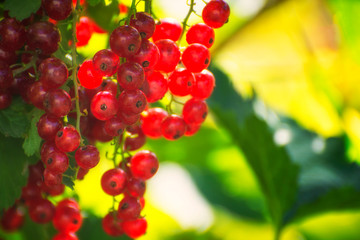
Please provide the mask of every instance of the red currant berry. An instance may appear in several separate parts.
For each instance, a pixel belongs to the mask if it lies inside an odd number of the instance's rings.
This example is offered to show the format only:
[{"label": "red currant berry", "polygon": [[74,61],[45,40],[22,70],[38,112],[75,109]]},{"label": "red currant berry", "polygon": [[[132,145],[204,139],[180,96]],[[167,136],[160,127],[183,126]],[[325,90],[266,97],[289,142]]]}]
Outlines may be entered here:
[{"label": "red currant berry", "polygon": [[54,196],[58,196],[64,193],[65,187],[65,185],[64,184],[54,185],[50,187],[44,183],[41,187],[41,191],[45,193],[47,195]]},{"label": "red currant berry", "polygon": [[160,56],[159,50],[156,45],[148,40],[143,40],[140,47],[139,51],[134,55],[128,57],[129,60],[132,61],[139,63],[142,67],[146,69],[146,70],[154,68],[158,61]]},{"label": "red currant berry", "polygon": [[149,39],[153,34],[155,30],[155,22],[152,16],[149,14],[145,12],[137,12],[135,16],[133,15],[131,18],[130,22],[130,26],[131,26],[137,29],[142,39]]},{"label": "red currant berry", "polygon": [[162,136],[161,125],[162,121],[168,116],[167,112],[161,108],[151,108],[141,114],[141,120],[142,124],[141,126],[144,133],[147,136],[154,139],[159,138]]},{"label": "red currant berry", "polygon": [[129,126],[134,124],[138,122],[140,118],[140,114],[128,115],[121,111],[119,111],[118,114],[119,119],[121,119],[121,120],[124,124],[129,125]]},{"label": "red currant berry", "polygon": [[105,172],[102,177],[101,180],[101,185],[104,192],[110,195],[114,196],[118,195],[123,192],[126,182],[126,174],[123,170],[119,168],[114,168],[116,169],[111,169]]},{"label": "red currant berry", "polygon": [[142,150],[138,152],[131,158],[130,163],[130,169],[131,173],[134,178],[138,178],[144,180],[146,180],[154,176],[158,169],[159,165],[158,159],[157,158],[155,154],[149,151],[145,150]]},{"label": "red currant berry", "polygon": [[99,72],[104,76],[111,76],[115,74],[117,70],[119,62],[119,58],[115,53],[110,50],[106,49],[105,49],[98,51],[94,56],[92,62],[93,60],[94,69]]},{"label": "red currant berry", "polygon": [[80,143],[80,136],[78,132],[72,125],[68,125],[59,130],[56,135],[55,140],[56,147],[60,150],[64,152],[71,152],[75,150],[79,147]]},{"label": "red currant berry", "polygon": [[117,89],[118,87],[116,82],[109,78],[107,78],[102,81],[102,83],[97,88],[91,89],[85,89],[86,94],[88,99],[92,99],[95,95],[97,93],[101,91],[107,91],[111,93],[115,96],[117,95]]},{"label": "red currant berry", "polygon": [[47,169],[45,169],[44,172],[44,182],[47,186],[51,187],[55,185],[60,185],[62,182],[62,174],[55,174],[53,173]]},{"label": "red currant berry", "polygon": [[171,140],[176,140],[183,136],[185,134],[186,128],[186,124],[183,118],[179,116],[175,115],[171,115],[164,119],[161,126],[162,130],[162,134],[166,139]]},{"label": "red currant berry", "polygon": [[10,93],[6,92],[0,92],[0,110],[3,109],[4,109],[10,106],[12,102],[12,95]]},{"label": "red currant berry", "polygon": [[80,167],[77,175],[77,179],[79,180],[83,180],[85,176],[89,171],[89,169],[84,169]]},{"label": "red currant berry", "polygon": [[131,136],[127,137],[125,141],[125,149],[129,151],[133,151],[138,149],[142,147],[145,143],[146,141],[146,137],[142,130],[139,126],[135,125],[131,126],[130,125],[127,129],[127,132],[131,134]]},{"label": "red currant berry", "polygon": [[99,91],[93,98],[91,102],[90,109],[91,107],[91,112],[95,118],[96,118],[103,121],[110,119],[114,117],[118,110],[118,103],[116,97],[111,93],[107,91]]},{"label": "red currant berry", "polygon": [[17,230],[23,225],[25,217],[24,218],[25,214],[23,207],[18,205],[14,205],[5,211],[1,218],[1,226],[4,231],[8,232],[12,232]]},{"label": "red currant berry", "polygon": [[125,233],[125,234],[134,239],[139,237],[145,234],[147,229],[147,220],[146,222],[145,218],[138,218],[140,219],[130,220],[124,221],[122,225],[123,229],[123,230]]},{"label": "red currant berry", "polygon": [[[32,201],[37,198],[41,198],[41,192],[42,192],[40,187],[35,184],[31,183],[29,183],[24,187],[22,189],[21,198],[24,200],[26,205],[29,205],[31,201]],[[43,185],[45,184],[40,184]]]},{"label": "red currant berry", "polygon": [[45,140],[54,140],[56,133],[62,128],[62,124],[59,118],[55,118],[50,116],[46,114],[43,114],[39,120],[37,124],[37,128],[39,136]]},{"label": "red currant berry", "polygon": [[42,0],[42,6],[49,17],[53,19],[58,21],[66,19],[70,14],[72,10],[72,0]]},{"label": "red currant berry", "polygon": [[38,49],[42,51],[40,52],[45,55],[49,55],[53,53],[58,49],[58,45],[60,41],[60,33],[58,29],[54,24],[49,22],[40,21],[33,23],[29,28],[28,27],[26,40],[29,48],[29,50],[34,50]]},{"label": "red currant berry", "polygon": [[151,103],[155,102],[163,98],[166,93],[168,90],[168,82],[165,78],[160,72],[154,71],[153,73],[148,75],[145,81],[145,82],[148,86],[146,90],[144,90],[148,102]]},{"label": "red currant berry", "polygon": [[57,233],[52,239],[53,240],[78,240],[78,238],[75,233],[67,232],[59,232],[61,233]]},{"label": "red currant berry", "polygon": [[76,24],[76,37],[77,41],[76,43],[76,47],[79,47],[86,46],[91,38],[91,37],[93,33],[93,28],[91,22],[91,21],[88,17],[84,16],[83,16],[79,18],[79,23]]},{"label": "red currant berry", "polygon": [[131,26],[125,25],[126,26],[121,26],[116,28],[111,34],[110,39],[110,46],[113,52],[117,54],[120,57],[129,57],[133,55],[139,50],[141,43],[141,37],[139,33],[135,28]]},{"label": "red currant berry", "polygon": [[67,156],[64,152],[58,151],[53,151],[53,152],[48,154],[45,163],[47,171],[49,171],[55,175],[64,173],[67,169],[69,165],[69,160]]},{"label": "red currant berry", "polygon": [[2,62],[0,62],[0,89],[2,90],[4,90],[8,89],[11,85],[13,81],[13,76],[10,67],[6,64]]},{"label": "red currant berry", "polygon": [[194,84],[195,78],[193,73],[192,73],[188,70],[184,68],[179,68],[174,71],[169,77],[169,89],[171,93],[177,96],[184,96],[189,95],[191,91]]},{"label": "red currant berry", "polygon": [[192,98],[185,103],[182,113],[183,113],[183,118],[186,123],[191,124],[201,124],[205,119],[208,113],[208,109],[207,105],[205,101]]},{"label": "red currant berry", "polygon": [[0,61],[8,63],[10,65],[15,64],[17,60],[17,56],[15,51],[11,51],[7,50],[0,46]]},{"label": "red currant berry", "polygon": [[106,121],[104,126],[105,130],[108,134],[109,135],[114,137],[117,136],[121,135],[126,127],[126,126],[123,122],[119,117],[115,117]]},{"label": "red currant berry", "polygon": [[201,126],[201,124],[186,124],[186,131],[184,135],[187,136],[192,136],[197,133]]},{"label": "red currant berry", "polygon": [[0,45],[2,49],[9,51],[14,51],[19,49],[24,45],[25,41],[25,29],[23,25],[18,21],[14,18],[3,18],[0,23]]},{"label": "red currant berry", "polygon": [[54,205],[48,200],[39,198],[31,202],[29,208],[29,215],[32,221],[42,224],[50,222],[53,218],[54,217],[55,209]]},{"label": "red currant berry", "polygon": [[56,207],[57,209],[64,208],[74,208],[78,210],[80,209],[79,205],[76,200],[75,200],[71,198],[68,198],[64,199],[59,202],[58,202]]},{"label": "red currant berry", "polygon": [[102,78],[101,74],[97,71],[96,72],[95,67],[92,60],[86,60],[81,64],[77,74],[78,78],[82,87],[89,89],[93,89],[96,88],[100,86],[102,82]]},{"label": "red currant berry", "polygon": [[211,96],[212,93],[215,86],[215,78],[214,76],[211,72],[206,69],[205,68],[202,72],[194,74],[195,76],[195,83],[192,89],[191,94],[193,97],[200,99],[205,99]]},{"label": "red currant berry", "polygon": [[155,70],[161,71],[167,73],[174,71],[176,67],[179,62],[181,53],[180,52],[179,48],[174,41],[173,41],[169,39],[162,39],[154,43],[159,49],[160,56],[159,60],[156,66],[155,65]]},{"label": "red currant berry", "polygon": [[137,198],[136,198],[129,196],[125,196],[119,204],[117,217],[120,219],[125,220],[129,220],[138,218],[140,215],[141,210],[141,206]]},{"label": "red currant berry", "polygon": [[99,151],[98,150],[95,146],[89,145],[81,147],[75,152],[75,159],[78,165],[79,166],[84,169],[90,169],[94,167],[99,163],[100,159]]},{"label": "red currant berry", "polygon": [[213,28],[210,27],[203,23],[197,23],[199,24],[192,25],[189,29],[186,35],[186,40],[188,44],[197,43],[201,44],[209,48],[213,45],[215,37],[215,33],[213,29]]},{"label": "red currant berry", "polygon": [[118,219],[116,215],[117,215],[116,212],[109,212],[102,220],[102,227],[106,234],[110,235],[108,236],[116,237],[120,236],[123,234],[122,225],[122,221]]},{"label": "red currant berry", "polygon": [[91,129],[90,136],[87,137],[91,139],[91,140],[103,142],[108,142],[114,138],[106,133],[104,126],[106,121],[102,121],[95,119],[92,124]]},{"label": "red currant berry", "polygon": [[48,93],[44,87],[43,88],[42,82],[38,81],[36,82],[35,82],[29,87],[27,95],[29,98],[29,99],[34,106],[40,109],[44,109],[44,105],[43,104],[46,94]]},{"label": "red currant berry", "polygon": [[146,107],[147,103],[146,97],[142,91],[140,90],[124,90],[119,96],[119,111],[123,111],[125,114],[132,115],[138,114],[142,112]]},{"label": "red currant berry", "polygon": [[[32,183],[37,184],[39,180],[41,181],[43,176],[44,168],[43,164],[39,161],[37,163],[29,166],[28,169],[29,170],[28,183]],[[39,187],[42,184],[38,184]]]},{"label": "red currant berry", "polygon": [[210,53],[208,49],[203,45],[196,43],[189,45],[183,52],[182,57],[182,61],[185,67],[190,71],[194,73],[196,73],[200,72],[209,66],[210,62]]},{"label": "red currant berry", "polygon": [[43,105],[47,114],[58,118],[66,116],[70,111],[71,109],[71,99],[69,94],[65,91],[61,89],[51,89],[46,95],[44,99]]},{"label": "red currant berry", "polygon": [[61,232],[76,232],[81,227],[82,223],[82,217],[79,209],[76,205],[63,203],[61,205],[60,203],[56,206],[55,213],[53,220],[53,224],[55,228],[56,229]]},{"label": "red currant berry", "polygon": [[132,178],[128,180],[126,186],[127,193],[134,197],[138,198],[143,196],[145,192],[146,188],[146,182],[140,179]]},{"label": "red currant berry", "polygon": [[206,25],[207,25],[213,28],[219,28],[223,26],[228,20],[230,13],[230,9],[228,4],[223,0],[211,0],[203,9],[202,14],[202,18]]},{"label": "red currant berry", "polygon": [[45,141],[42,146],[41,149],[40,153],[41,157],[41,161],[45,164],[45,163],[47,159],[47,155],[52,152],[58,150],[54,142],[52,141]]},{"label": "red currant berry", "polygon": [[48,58],[44,60],[43,60],[39,66],[38,69],[40,76],[39,80],[41,81],[44,87],[44,88],[49,89],[57,88],[63,85],[66,81],[68,77],[68,70],[66,66],[60,59],[56,58]]},{"label": "red currant berry", "polygon": [[118,68],[117,77],[119,85],[124,89],[129,90],[133,90],[137,89],[141,87],[145,79],[145,75],[144,70],[141,65],[135,62],[127,62],[125,63],[124,63]]},{"label": "red currant berry", "polygon": [[155,31],[152,37],[153,41],[155,42],[161,39],[169,39],[175,42],[179,39],[182,32],[182,27],[178,21],[174,19],[170,18],[164,18],[163,20],[162,18],[158,24],[156,24]]}]

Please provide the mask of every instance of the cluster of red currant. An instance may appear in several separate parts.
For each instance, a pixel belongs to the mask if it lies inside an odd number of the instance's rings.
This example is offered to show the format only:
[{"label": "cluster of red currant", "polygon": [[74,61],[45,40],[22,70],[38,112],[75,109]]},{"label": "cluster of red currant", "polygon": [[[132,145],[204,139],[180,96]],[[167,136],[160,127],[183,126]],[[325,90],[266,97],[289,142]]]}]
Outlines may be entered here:
[{"label": "cluster of red currant", "polygon": [[[29,208],[29,215],[34,222],[41,223],[52,221],[55,228],[61,232],[52,239],[77,239],[75,232],[80,228],[82,220],[78,205],[74,200],[65,199],[55,206],[44,196],[57,196],[64,192],[63,175],[69,168],[75,171],[74,179],[83,179],[87,172],[101,161],[99,151],[93,144],[97,141],[105,142],[113,141],[115,146],[113,157],[114,168],[105,172],[101,179],[101,185],[104,192],[114,197],[124,194],[116,210],[114,206],[103,219],[102,225],[105,232],[112,236],[119,236],[125,233],[134,239],[146,233],[147,223],[141,212],[145,202],[143,197],[146,187],[145,181],[154,176],[160,165],[155,154],[146,150],[141,150],[133,154],[129,151],[139,150],[145,143],[146,137],[176,140],[183,136],[191,136],[197,132],[207,116],[208,108],[205,101],[211,94],[215,85],[215,79],[211,72],[206,69],[210,63],[210,55],[209,48],[213,45],[215,34],[213,28],[220,28],[228,19],[230,11],[227,3],[223,0],[212,0],[203,8],[202,16],[204,23],[195,24],[186,31],[186,20],[182,25],[172,18],[160,19],[158,25],[149,13],[138,12],[131,7],[124,25],[117,27],[110,35],[110,49],[100,50],[90,59],[83,62],[77,70],[75,46],[86,45],[94,28],[88,30],[90,20],[86,17],[81,17],[79,23],[75,24],[78,19],[71,0],[43,0],[40,10],[28,19],[21,22],[7,16],[0,22],[0,110],[10,105],[12,94],[20,94],[25,101],[45,111],[37,124],[38,134],[44,141],[41,150],[41,161],[37,164],[29,167],[29,175],[28,184],[24,187],[21,199],[2,216],[2,225],[5,230],[14,230],[21,226],[23,219],[23,201]],[[60,34],[55,22],[67,19],[74,12],[73,31],[78,41],[74,37],[72,60],[72,65],[68,67],[62,60],[52,56],[59,46]],[[159,107],[153,108],[148,105],[162,99],[167,93],[172,99],[165,109]],[[172,102],[184,105],[181,114],[175,114],[171,106]],[[185,32],[188,46],[181,50],[179,44]],[[178,101],[175,97],[188,97],[185,103]],[[15,64],[20,53],[22,64]],[[75,161],[75,167],[69,163],[69,157]],[[72,86],[68,93],[63,86]],[[122,160],[117,162],[119,154]],[[72,118],[76,122],[71,125]]]}]

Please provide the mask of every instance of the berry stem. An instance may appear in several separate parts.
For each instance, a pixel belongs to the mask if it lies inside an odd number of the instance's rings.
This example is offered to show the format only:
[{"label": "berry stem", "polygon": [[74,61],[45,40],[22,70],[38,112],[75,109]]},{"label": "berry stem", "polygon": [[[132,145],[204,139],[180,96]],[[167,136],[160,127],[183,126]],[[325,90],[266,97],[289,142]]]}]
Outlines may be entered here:
[{"label": "berry stem", "polygon": [[122,136],[120,135],[119,137],[115,137],[114,140],[115,145],[114,143],[115,148],[114,146],[114,151],[112,159],[114,166],[114,168],[117,168],[116,157],[120,148],[121,148],[121,142],[119,145],[119,143],[121,140]]},{"label": "berry stem", "polygon": [[128,14],[125,20],[126,25],[129,25],[130,23],[131,16],[136,14],[136,0],[132,0],[132,3]]},{"label": "berry stem", "polygon": [[180,37],[178,41],[178,45],[180,45],[182,38],[185,32],[186,32],[187,22],[189,19],[192,12],[193,14],[194,10],[194,4],[195,6],[194,0],[191,0],[189,5],[190,7],[188,12],[185,18],[182,23],[182,27],[183,29]]},{"label": "berry stem", "polygon": [[[23,72],[32,67],[34,67],[34,70],[36,70],[36,65],[37,57],[36,53],[35,53],[32,58],[30,62],[19,68],[14,70],[13,72],[13,76],[15,76]],[[37,71],[34,72],[37,73]]]},{"label": "berry stem", "polygon": [[152,7],[151,9],[152,0],[145,0],[145,12],[149,13],[150,15],[151,13],[151,11]]}]

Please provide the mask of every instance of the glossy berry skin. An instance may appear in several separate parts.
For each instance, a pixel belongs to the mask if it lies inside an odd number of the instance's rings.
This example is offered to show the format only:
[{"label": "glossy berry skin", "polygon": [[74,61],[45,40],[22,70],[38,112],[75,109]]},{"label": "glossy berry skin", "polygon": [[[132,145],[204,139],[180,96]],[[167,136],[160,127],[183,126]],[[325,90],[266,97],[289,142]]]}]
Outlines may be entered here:
[{"label": "glossy berry skin", "polygon": [[5,18],[1,20],[0,25],[0,46],[5,50],[10,51],[14,51],[19,49],[24,45],[25,41],[25,29],[23,25],[18,21],[14,18]]},{"label": "glossy berry skin", "polygon": [[48,141],[50,140],[54,140],[56,133],[62,128],[62,124],[59,118],[48,116],[50,115],[44,114],[40,117],[40,118],[37,124],[37,128],[39,136],[43,139]]},{"label": "glossy berry skin", "polygon": [[210,62],[210,53],[208,49],[203,45],[196,43],[190,45],[183,51],[182,56],[182,62],[187,69],[191,72],[196,73],[200,72],[209,66]]},{"label": "glossy berry skin", "polygon": [[70,14],[72,10],[72,0],[42,0],[42,6],[49,17],[53,19],[58,21],[66,19]]},{"label": "glossy berry skin", "polygon": [[56,206],[55,213],[53,220],[53,224],[55,228],[56,229],[61,232],[76,232],[81,227],[82,223],[82,217],[79,208],[75,206],[77,205],[62,203],[61,205],[60,203]]},{"label": "glossy berry skin", "polygon": [[59,130],[56,135],[55,140],[56,147],[60,150],[64,152],[71,152],[75,150],[79,147],[80,143],[80,136],[76,129],[71,125],[68,125]]},{"label": "glossy berry skin", "polygon": [[141,126],[144,133],[147,136],[154,139],[160,138],[162,136],[161,125],[162,121],[168,116],[168,114],[164,109],[160,108],[151,108],[141,114],[141,120],[142,124]]},{"label": "glossy berry skin", "polygon": [[3,109],[4,109],[10,106],[12,102],[12,95],[10,93],[6,92],[0,92],[0,110]]},{"label": "glossy berry skin", "polygon": [[28,28],[26,37],[26,41],[28,45],[29,50],[35,50],[39,49],[43,55],[49,55],[53,53],[58,49],[58,45],[60,41],[60,33],[57,27],[52,23],[43,21],[39,21],[34,23]]},{"label": "glossy berry skin", "polygon": [[176,140],[183,136],[186,130],[186,124],[183,118],[179,116],[175,115],[171,115],[164,119],[161,126],[162,130],[162,134],[166,139],[171,140]]},{"label": "glossy berry skin", "polygon": [[79,21],[76,25],[76,39],[77,37],[76,47],[79,47],[86,46],[91,38],[91,37],[93,33],[93,28],[91,22],[91,21],[87,16],[84,16],[80,17]]},{"label": "glossy berry skin", "polygon": [[123,192],[126,182],[126,174],[123,170],[119,168],[114,168],[116,169],[111,169],[105,172],[102,177],[101,180],[101,185],[104,192],[112,196],[114,196],[118,195]]},{"label": "glossy berry skin", "polygon": [[146,137],[142,130],[139,126],[135,125],[131,126],[130,125],[127,129],[127,132],[131,134],[131,136],[126,138],[124,148],[129,151],[133,151],[138,149],[142,147],[146,142]]},{"label": "glossy berry skin", "polygon": [[145,94],[148,102],[151,103],[155,102],[163,98],[164,96],[168,90],[168,83],[167,79],[165,79],[164,75],[157,71],[152,72],[154,73],[149,74],[146,78],[145,83],[147,87],[144,91]]},{"label": "glossy berry skin", "polygon": [[57,233],[52,239],[53,240],[78,240],[78,238],[75,233],[67,232],[59,232],[61,233]]},{"label": "glossy berry skin", "polygon": [[117,216],[120,219],[125,220],[129,220],[138,218],[140,216],[141,208],[140,201],[139,203],[138,199],[130,196],[125,196],[121,201],[119,204]]},{"label": "glossy berry skin", "polygon": [[110,119],[115,116],[118,110],[118,103],[116,97],[111,93],[107,91],[99,91],[93,98],[90,105],[91,112],[95,118],[96,118],[103,121]]},{"label": "glossy berry skin", "polygon": [[71,198],[66,198],[64,199],[59,202],[58,203],[56,207],[57,209],[64,208],[74,208],[78,210],[80,209],[79,205],[76,200],[75,200]]},{"label": "glossy berry skin", "polygon": [[188,124],[201,124],[205,120],[208,113],[208,108],[206,103],[202,100],[191,98],[193,99],[188,100],[185,104],[182,112],[184,121]]},{"label": "glossy berry skin", "polygon": [[116,212],[109,212],[102,220],[102,227],[106,234],[113,237],[117,237],[122,235],[123,234],[122,225],[122,221],[118,219],[116,215],[117,215]]},{"label": "glossy berry skin", "polygon": [[1,227],[4,231],[8,232],[12,232],[17,230],[23,225],[25,217],[25,213],[23,207],[16,205],[15,205],[11,207],[4,212],[1,218]]},{"label": "glossy berry skin", "polygon": [[41,187],[41,191],[47,195],[54,196],[58,196],[64,193],[65,187],[65,185],[64,184],[54,185],[50,187],[44,183],[43,183]]},{"label": "glossy berry skin", "polygon": [[128,180],[126,186],[126,192],[130,195],[134,197],[138,198],[143,196],[146,190],[146,185],[145,181],[144,181],[140,179],[132,178]]},{"label": "glossy berry skin", "polygon": [[49,171],[55,175],[64,173],[67,169],[69,165],[69,160],[67,156],[64,152],[59,151],[55,151],[47,155],[47,158],[45,162],[46,168]]},{"label": "glossy berry skin", "polygon": [[51,89],[46,95],[44,99],[43,105],[45,110],[49,115],[60,118],[65,116],[70,112],[71,108],[71,99],[69,94],[65,91],[61,89]]},{"label": "glossy berry skin", "polygon": [[140,118],[140,113],[138,114],[129,115],[121,111],[119,111],[118,114],[119,119],[121,119],[121,120],[124,124],[129,125],[129,126],[134,124],[138,122]]},{"label": "glossy berry skin", "polygon": [[0,88],[1,90],[5,90],[9,88],[11,85],[13,81],[13,77],[12,72],[9,66],[6,64],[2,62],[0,62]]},{"label": "glossy berry skin", "polygon": [[115,97],[117,94],[117,89],[118,87],[116,82],[109,78],[105,78],[102,82],[97,88],[91,89],[85,89],[85,91],[87,98],[91,101],[95,94],[101,91],[106,91],[111,92]]},{"label": "glossy berry skin", "polygon": [[194,74],[195,76],[195,83],[192,89],[191,94],[194,98],[202,99],[206,99],[210,97],[212,93],[215,86],[215,78],[213,74],[205,68],[202,72]]},{"label": "glossy berry skin", "polygon": [[213,29],[213,28],[210,27],[203,23],[199,23],[192,25],[189,29],[186,34],[186,40],[188,44],[197,43],[201,44],[209,48],[213,45],[215,37],[215,33]]},{"label": "glossy berry skin", "polygon": [[50,222],[53,218],[54,217],[55,209],[54,205],[48,200],[39,198],[31,202],[29,208],[29,215],[32,221],[42,224]]},{"label": "glossy berry skin", "polygon": [[139,63],[146,70],[154,68],[158,61],[160,56],[159,50],[156,45],[148,40],[143,40],[139,49],[137,53],[133,55],[128,58],[131,62],[132,61]]},{"label": "glossy berry skin", "polygon": [[117,54],[120,57],[129,57],[133,55],[139,50],[141,43],[141,37],[139,33],[136,28],[135,28],[131,26],[125,25],[123,26],[118,27],[111,33],[110,38],[110,46],[113,52]]},{"label": "glossy berry skin", "polygon": [[55,174],[50,171],[51,170],[45,169],[44,172],[44,182],[47,186],[51,187],[55,185],[60,185],[62,182],[62,174]]},{"label": "glossy berry skin", "polygon": [[162,18],[158,24],[156,24],[155,31],[152,37],[153,41],[155,42],[161,39],[169,39],[175,42],[179,39],[182,31],[182,27],[178,21],[174,19],[170,18],[164,18],[163,20]]},{"label": "glossy berry skin", "polygon": [[125,114],[129,115],[133,115],[141,113],[145,108],[147,104],[147,102],[146,97],[142,91],[137,89],[138,90],[126,90],[122,92],[119,96],[119,111],[123,111]]},{"label": "glossy berry skin", "polygon": [[213,28],[219,28],[223,26],[228,20],[228,18],[230,14],[230,9],[228,4],[223,0],[211,0],[203,9],[202,14],[202,18],[205,24]]},{"label": "glossy berry skin", "polygon": [[44,109],[44,105],[43,104],[45,97],[47,94],[48,93],[40,81],[36,81],[38,82],[35,82],[29,87],[27,95],[29,98],[29,99],[34,106],[40,109]]},{"label": "glossy berry skin", "polygon": [[105,76],[111,76],[115,74],[117,70],[119,62],[119,58],[115,53],[108,49],[102,49],[95,54],[92,61],[95,69],[97,71],[102,75]]},{"label": "glossy berry skin", "polygon": [[174,71],[176,67],[179,62],[181,53],[180,52],[179,48],[175,42],[169,39],[162,39],[154,43],[159,49],[160,56],[159,60],[155,67],[155,70],[161,71],[167,73]]},{"label": "glossy berry skin", "polygon": [[84,169],[80,167],[77,175],[77,179],[79,180],[83,180],[85,176],[89,171],[89,169]]},{"label": "glossy berry skin", "polygon": [[94,167],[99,163],[100,159],[99,151],[98,150],[95,146],[89,145],[81,147],[75,152],[75,160],[78,165],[79,166],[84,169],[90,169]]},{"label": "glossy berry skin", "polygon": [[14,64],[15,63],[17,59],[17,55],[16,55],[15,51],[9,51],[0,46],[0,61],[8,63],[10,65]]},{"label": "glossy berry skin", "polygon": [[42,145],[40,153],[41,157],[41,161],[45,164],[45,163],[47,159],[47,155],[52,152],[57,150],[59,151],[56,146],[53,140],[51,141],[45,141]]},{"label": "glossy berry skin", "polygon": [[157,158],[155,154],[147,150],[142,150],[133,155],[133,156],[130,161],[130,169],[131,173],[134,178],[138,178],[142,180],[146,180],[149,179],[154,176],[158,169],[159,165],[158,159]]},{"label": "glossy berry skin", "polygon": [[149,14],[145,12],[137,12],[135,16],[133,15],[130,20],[130,26],[132,26],[138,30],[142,39],[149,39],[153,34],[155,30],[155,22],[152,16]]},{"label": "glossy berry skin", "polygon": [[177,68],[169,77],[169,89],[171,93],[177,96],[185,96],[191,93],[193,85],[194,85],[195,78],[193,74],[188,70],[184,68]]},{"label": "glossy berry skin", "polygon": [[186,130],[184,135],[190,137],[188,136],[192,136],[198,132],[201,126],[201,124],[186,124]]},{"label": "glossy berry skin", "polygon": [[96,88],[100,86],[102,82],[102,76],[99,72],[95,70],[95,67],[92,60],[86,60],[81,64],[77,74],[78,78],[82,87],[89,89],[93,89]]},{"label": "glossy berry skin", "polygon": [[143,67],[138,63],[134,62],[126,62],[121,65],[118,69],[117,75],[117,79],[120,86],[124,89],[129,90],[133,90],[137,89],[141,87],[145,79],[145,75]]},{"label": "glossy berry skin", "polygon": [[117,136],[121,135],[125,129],[127,125],[123,122],[121,118],[117,117],[114,117],[106,121],[104,126],[105,130],[109,135],[114,137]]},{"label": "glossy berry skin", "polygon": [[122,225],[123,229],[123,230],[125,233],[125,234],[134,239],[139,237],[145,234],[147,229],[147,221],[144,219],[146,218],[139,218],[139,219],[124,221]]},{"label": "glossy berry skin", "polygon": [[41,81],[45,89],[52,89],[57,88],[63,85],[66,81],[68,77],[68,70],[66,66],[60,59],[56,58],[47,58],[41,62],[38,68],[38,73],[39,71],[40,76],[39,80]]}]

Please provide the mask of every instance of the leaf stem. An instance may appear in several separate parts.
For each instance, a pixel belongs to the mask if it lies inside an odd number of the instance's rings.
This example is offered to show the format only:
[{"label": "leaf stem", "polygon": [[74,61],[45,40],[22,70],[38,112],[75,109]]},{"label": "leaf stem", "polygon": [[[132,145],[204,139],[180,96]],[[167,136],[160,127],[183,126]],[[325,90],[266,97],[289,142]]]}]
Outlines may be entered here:
[{"label": "leaf stem", "polygon": [[151,14],[151,8],[152,10],[151,4],[152,6],[152,0],[145,0],[145,12]]},{"label": "leaf stem", "polygon": [[178,45],[180,44],[183,36],[186,31],[187,23],[187,22],[189,19],[192,12],[194,12],[194,8],[193,10],[194,4],[195,6],[194,0],[191,0],[190,5],[190,7],[188,12],[185,18],[182,23],[182,27],[183,29],[180,37],[178,41]]}]

